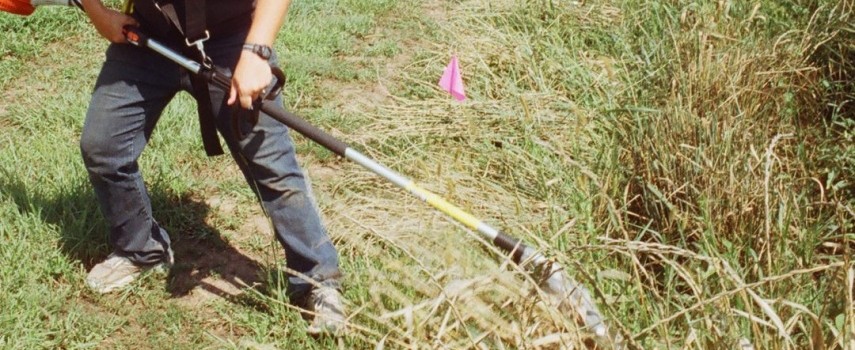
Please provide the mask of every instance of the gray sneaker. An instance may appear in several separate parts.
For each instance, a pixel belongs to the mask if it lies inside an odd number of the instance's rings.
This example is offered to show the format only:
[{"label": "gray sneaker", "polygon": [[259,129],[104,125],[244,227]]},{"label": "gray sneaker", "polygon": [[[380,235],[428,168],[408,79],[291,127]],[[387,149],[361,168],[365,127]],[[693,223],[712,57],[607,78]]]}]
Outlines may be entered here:
[{"label": "gray sneaker", "polygon": [[137,278],[142,272],[152,270],[168,270],[174,262],[173,250],[169,248],[167,257],[159,263],[153,265],[141,266],[135,264],[125,257],[113,253],[108,256],[106,260],[94,266],[87,276],[86,281],[87,286],[92,290],[101,294],[105,294],[127,286]]},{"label": "gray sneaker", "polygon": [[319,287],[313,289],[308,298],[308,306],[313,313],[314,317],[311,323],[307,329],[307,333],[314,336],[323,335],[337,336],[344,331],[346,324],[345,309],[341,299],[341,294],[337,289],[329,287]]}]

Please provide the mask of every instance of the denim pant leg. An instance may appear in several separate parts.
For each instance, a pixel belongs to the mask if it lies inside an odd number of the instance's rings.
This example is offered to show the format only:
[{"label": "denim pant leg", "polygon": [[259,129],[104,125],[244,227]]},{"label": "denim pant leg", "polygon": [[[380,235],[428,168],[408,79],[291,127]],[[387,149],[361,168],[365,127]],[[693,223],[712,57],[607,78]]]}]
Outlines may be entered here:
[{"label": "denim pant leg", "polygon": [[[242,168],[248,179],[249,184],[255,188],[265,210],[271,219],[277,239],[285,250],[287,267],[309,278],[315,282],[338,288],[340,276],[338,255],[321,222],[308,182],[298,164],[295,155],[295,149],[286,127],[268,116],[261,114],[257,123],[243,140],[236,140],[231,136],[226,138],[235,159]],[[311,289],[312,283],[298,276],[289,276],[289,289],[291,293],[299,295]]]},{"label": "denim pant leg", "polygon": [[114,251],[139,264],[152,264],[162,260],[170,243],[168,235],[153,219],[150,200],[138,167],[137,160],[144,148],[164,108],[178,90],[178,67],[158,57],[151,52],[134,46],[113,44],[107,50],[106,59],[98,78],[88,110],[80,143],[83,159],[102,211],[110,227],[110,244]]},{"label": "denim pant leg", "polygon": [[[277,239],[285,249],[287,267],[319,283],[338,288],[340,275],[338,255],[323,226],[306,180],[296,158],[294,146],[288,132],[287,127],[263,113],[259,115],[257,125],[251,126],[247,121],[249,112],[238,107],[234,108],[226,105],[227,94],[211,86],[211,99],[217,120],[217,126],[250,185],[256,190],[262,205],[271,219]],[[246,33],[219,40],[212,40],[205,45],[215,64],[230,70],[236,65]],[[298,295],[310,289],[313,283],[298,276],[289,276],[289,289],[293,295]],[[241,131],[246,136],[239,140],[230,123],[235,112],[239,118]],[[281,97],[277,97],[275,104],[282,106]],[[271,62],[277,62],[275,56]]]}]

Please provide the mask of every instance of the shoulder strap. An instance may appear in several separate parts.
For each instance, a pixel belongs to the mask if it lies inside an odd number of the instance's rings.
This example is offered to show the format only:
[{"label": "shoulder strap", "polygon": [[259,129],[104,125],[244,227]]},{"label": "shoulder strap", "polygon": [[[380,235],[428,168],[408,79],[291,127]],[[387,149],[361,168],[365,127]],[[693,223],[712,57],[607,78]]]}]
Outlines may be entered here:
[{"label": "shoulder strap", "polygon": [[[185,38],[188,46],[195,46],[203,64],[211,68],[211,63],[204,51],[203,42],[209,38],[209,32],[207,31],[206,0],[185,0],[184,26],[182,26],[178,14],[172,1],[155,1],[155,5],[165,17]],[[198,112],[203,145],[208,156],[220,155],[224,153],[219,141],[214,121],[215,117],[212,110],[208,83],[204,78],[191,74],[191,82],[193,93],[197,101]]]},{"label": "shoulder strap", "polygon": [[185,0],[185,36],[191,43],[204,38],[207,36],[207,21],[206,0]]},{"label": "shoulder strap", "polygon": [[191,86],[193,90],[193,94],[196,100],[203,146],[208,156],[214,156],[224,154],[218,137],[217,132],[208,82],[204,77],[195,74],[191,74]]},{"label": "shoulder strap", "polygon": [[166,18],[186,39],[188,44],[191,44],[207,38],[207,21],[206,0],[185,0],[184,25],[182,25],[174,5],[172,1],[154,1],[158,8]]}]

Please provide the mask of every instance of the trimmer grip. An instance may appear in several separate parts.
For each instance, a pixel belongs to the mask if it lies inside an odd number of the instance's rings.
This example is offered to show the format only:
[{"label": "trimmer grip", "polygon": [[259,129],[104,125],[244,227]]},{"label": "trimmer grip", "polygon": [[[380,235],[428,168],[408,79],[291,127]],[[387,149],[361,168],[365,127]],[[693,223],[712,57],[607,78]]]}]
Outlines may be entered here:
[{"label": "trimmer grip", "polygon": [[213,83],[216,86],[222,89],[228,93],[231,87],[231,75],[221,68],[215,67],[207,72],[211,75],[209,81]]},{"label": "trimmer grip", "polygon": [[137,27],[129,25],[123,26],[123,34],[128,42],[128,43],[132,44],[136,46],[145,47],[147,42],[149,38]]},{"label": "trimmer grip", "polygon": [[[285,76],[283,72],[279,67],[271,66],[271,71],[275,79],[271,83],[270,88],[263,97],[261,95],[256,103],[260,104],[264,100],[273,100],[281,92],[283,85],[284,87]],[[216,66],[206,72],[202,72],[202,74],[208,74],[211,76],[208,80],[218,87],[223,89],[228,92],[231,87],[231,82],[232,76],[222,69]]]},{"label": "trimmer grip", "polygon": [[274,99],[281,91],[285,83],[286,77],[282,69],[275,65],[271,65],[271,71],[275,79],[270,90],[264,98],[270,100]]}]

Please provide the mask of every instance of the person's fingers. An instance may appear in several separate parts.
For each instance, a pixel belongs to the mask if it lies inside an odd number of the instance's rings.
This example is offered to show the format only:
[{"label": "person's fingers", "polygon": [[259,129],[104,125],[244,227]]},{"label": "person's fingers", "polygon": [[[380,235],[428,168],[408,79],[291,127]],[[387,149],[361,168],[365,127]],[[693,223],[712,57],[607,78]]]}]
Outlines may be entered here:
[{"label": "person's fingers", "polygon": [[129,26],[133,27],[137,27],[140,25],[139,24],[134,18],[129,16],[125,16],[121,22],[121,38],[117,38],[117,43],[122,43],[127,42],[127,39],[124,32],[124,28]]},{"label": "person's fingers", "polygon": [[127,25],[134,26],[139,26],[139,24],[137,20],[133,17],[129,16],[124,16],[123,25],[123,27]]},{"label": "person's fingers", "polygon": [[237,99],[237,90],[233,82],[230,89],[230,91],[228,101],[227,100],[227,105],[233,105]]},{"label": "person's fingers", "polygon": [[252,109],[252,103],[254,99],[251,95],[241,95],[240,100],[241,106],[245,109]]},{"label": "person's fingers", "polygon": [[118,12],[112,12],[113,16],[111,32],[111,36],[110,41],[116,43],[126,43],[127,40],[124,34],[124,26],[138,26],[138,22],[132,17]]},{"label": "person's fingers", "polygon": [[243,109],[252,109],[252,105],[254,100],[258,97],[258,92],[250,89],[245,89],[239,86],[236,81],[233,81],[232,84],[227,102],[228,105],[234,105],[237,101]]},{"label": "person's fingers", "polygon": [[[264,70],[259,70],[259,66],[250,60],[241,59],[238,63],[232,81],[232,92],[228,101],[230,105],[238,101],[241,107],[245,109],[251,110],[255,101],[262,96],[269,82],[259,78],[264,76]],[[269,66],[265,63],[261,67],[269,69]]]}]

